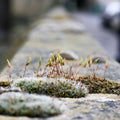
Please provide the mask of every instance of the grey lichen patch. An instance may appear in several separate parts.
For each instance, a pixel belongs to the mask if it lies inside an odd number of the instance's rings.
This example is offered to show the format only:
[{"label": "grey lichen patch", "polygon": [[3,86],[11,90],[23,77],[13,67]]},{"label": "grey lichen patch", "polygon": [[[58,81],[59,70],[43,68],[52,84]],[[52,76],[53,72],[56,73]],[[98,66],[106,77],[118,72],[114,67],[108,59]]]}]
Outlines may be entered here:
[{"label": "grey lichen patch", "polygon": [[88,86],[89,92],[90,93],[103,93],[116,94],[120,95],[120,83],[118,82],[117,82],[110,80],[104,80],[104,79],[91,76],[82,76],[84,77],[80,77],[76,80],[79,81],[80,81],[84,84]]},{"label": "grey lichen patch", "polygon": [[9,93],[4,93],[0,95],[0,114],[7,115],[21,116],[38,117],[45,117],[57,115],[61,114],[66,108],[66,106],[60,101],[54,98],[53,98],[46,96],[41,95],[43,96],[41,96],[32,94],[24,93],[18,93],[10,92],[12,93],[7,92]]},{"label": "grey lichen patch", "polygon": [[49,78],[43,77],[45,78],[40,77],[42,78],[22,78],[14,81],[13,86],[20,87],[23,92],[35,93],[40,94],[44,94],[52,96],[61,97],[77,98],[86,96],[88,92],[88,91],[85,85],[84,85],[80,82],[68,80],[63,78]]}]

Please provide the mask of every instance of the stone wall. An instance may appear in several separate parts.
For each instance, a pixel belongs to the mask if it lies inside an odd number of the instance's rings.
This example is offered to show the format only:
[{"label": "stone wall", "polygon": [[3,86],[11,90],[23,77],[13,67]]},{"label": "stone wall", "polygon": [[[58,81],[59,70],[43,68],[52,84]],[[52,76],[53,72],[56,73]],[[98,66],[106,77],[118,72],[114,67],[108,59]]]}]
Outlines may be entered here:
[{"label": "stone wall", "polygon": [[[95,79],[98,80],[94,82],[94,79],[86,84],[88,88],[90,84],[95,88],[99,89],[103,89],[99,92],[94,91],[93,94],[89,94],[83,98],[58,98],[65,104],[67,108],[61,115],[57,115],[53,117],[41,118],[37,118],[35,119],[50,120],[107,120],[119,120],[120,116],[120,65],[114,61],[107,55],[103,49],[95,39],[91,37],[85,32],[84,25],[74,20],[71,15],[70,15],[62,8],[56,8],[51,11],[42,19],[38,20],[33,28],[29,32],[27,35],[27,40],[20,50],[16,53],[11,62],[13,67],[11,70],[13,83],[15,82],[19,82],[20,78],[24,73],[24,67],[27,59],[30,57],[32,58],[32,62],[28,67],[26,72],[25,77],[21,78],[26,81],[29,80],[33,80],[34,85],[29,82],[32,85],[27,87],[30,89],[34,86],[33,91],[37,85],[35,83],[35,72],[38,65],[38,63],[40,56],[43,60],[43,64],[45,64],[50,56],[50,54],[59,49],[60,50],[65,53],[63,58],[68,58],[70,55],[71,60],[66,59],[67,65],[74,65],[73,70],[77,69],[76,65],[79,61],[81,57],[84,59],[91,55],[94,59],[99,56],[100,62],[93,65],[92,69],[85,69],[82,67],[79,72],[80,75],[83,75],[81,78],[84,79],[84,76],[88,75],[86,82],[90,79],[93,74],[93,69],[96,68],[98,67]],[[34,118],[26,117],[27,116],[22,117],[20,116],[16,117],[10,116],[0,115],[0,120],[21,120],[19,119],[28,120],[34,120]],[[8,93],[6,97],[3,92],[1,96],[4,103],[4,97],[8,99],[8,102],[11,101],[12,104],[16,105],[16,100],[10,101],[8,95],[14,98],[14,94]],[[9,76],[9,66],[3,70],[1,81],[5,79],[4,75]],[[106,73],[106,78],[104,79],[105,64],[107,60],[109,64],[109,67]],[[115,94],[110,94],[109,87],[112,92],[116,89],[119,95]],[[1,92],[5,90],[8,92],[8,89],[2,87]],[[106,88],[109,91],[105,93],[107,94],[102,94]],[[31,106],[35,104],[29,104],[25,103],[26,106]],[[19,105],[25,101],[20,99]],[[47,80],[42,78],[44,82],[45,81],[50,81],[49,77]],[[21,92],[17,95],[22,94],[23,98],[26,96]],[[48,88],[46,83],[44,89]],[[64,84],[61,88],[64,90]],[[28,94],[32,97],[34,95]],[[106,83],[105,87],[102,86]],[[26,100],[31,102],[30,99]],[[117,87],[113,86],[117,84]],[[41,97],[40,93],[38,96]],[[103,81],[100,83],[101,79]],[[12,111],[9,109],[10,113]],[[22,88],[25,90],[25,87]],[[74,81],[70,81],[71,83]],[[61,93],[64,94],[64,92]],[[31,99],[34,100],[34,98]],[[41,106],[38,107],[41,108]],[[53,99],[54,101],[54,96]]]}]

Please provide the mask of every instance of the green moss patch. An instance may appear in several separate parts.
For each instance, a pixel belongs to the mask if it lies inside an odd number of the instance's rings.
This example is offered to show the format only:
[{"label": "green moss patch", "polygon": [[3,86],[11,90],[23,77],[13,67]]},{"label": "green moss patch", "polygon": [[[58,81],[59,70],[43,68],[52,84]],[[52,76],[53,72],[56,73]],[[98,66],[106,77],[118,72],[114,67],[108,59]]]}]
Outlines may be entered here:
[{"label": "green moss patch", "polygon": [[31,93],[44,94],[51,96],[62,97],[77,98],[86,96],[86,95],[88,92],[87,88],[80,82],[74,81],[69,80],[61,78],[53,79],[54,78],[49,78],[43,77],[45,78],[22,78],[14,81],[13,86],[20,87],[22,91]]},{"label": "green moss patch", "polygon": [[64,104],[60,101],[57,99],[46,96],[42,96],[31,94],[24,93],[20,93],[8,92],[9,93],[4,93],[0,95],[0,114],[7,115],[21,116],[38,117],[45,117],[57,115],[62,113],[66,108]]},{"label": "green moss patch", "polygon": [[88,86],[89,92],[90,93],[103,93],[116,94],[120,95],[120,83],[112,81],[113,80],[106,80],[99,78],[91,76],[82,76],[84,77],[80,77],[76,80],[79,81],[80,81],[84,84]]}]

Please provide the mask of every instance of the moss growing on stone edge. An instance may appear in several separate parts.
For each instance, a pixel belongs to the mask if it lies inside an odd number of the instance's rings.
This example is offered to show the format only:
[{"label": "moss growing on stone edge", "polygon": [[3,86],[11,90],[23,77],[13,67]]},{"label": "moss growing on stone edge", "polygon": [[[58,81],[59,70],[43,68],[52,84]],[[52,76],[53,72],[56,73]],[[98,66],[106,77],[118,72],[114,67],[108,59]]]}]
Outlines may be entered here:
[{"label": "moss growing on stone edge", "polygon": [[42,77],[44,78],[40,77],[42,78],[23,78],[15,80],[15,82],[13,82],[13,86],[20,87],[22,91],[30,93],[45,94],[51,96],[62,97],[77,98],[86,96],[86,95],[88,92],[87,88],[80,82],[68,80],[63,78],[50,78]]},{"label": "moss growing on stone edge", "polygon": [[38,117],[45,117],[57,115],[63,112],[66,108],[66,107],[62,102],[55,98],[53,98],[46,96],[41,95],[43,96],[41,96],[32,94],[24,93],[19,93],[9,92],[11,93],[7,92],[9,93],[4,93],[0,95],[0,114],[7,115],[21,116]]},{"label": "moss growing on stone edge", "polygon": [[87,86],[88,86],[89,92],[90,93],[103,93],[116,94],[120,95],[120,83],[110,80],[104,80],[104,79],[91,76],[85,76],[77,78],[77,81],[80,81]]},{"label": "moss growing on stone edge", "polygon": [[10,85],[11,84],[11,80],[6,80],[2,79],[4,80],[0,80],[0,86],[5,87]]}]

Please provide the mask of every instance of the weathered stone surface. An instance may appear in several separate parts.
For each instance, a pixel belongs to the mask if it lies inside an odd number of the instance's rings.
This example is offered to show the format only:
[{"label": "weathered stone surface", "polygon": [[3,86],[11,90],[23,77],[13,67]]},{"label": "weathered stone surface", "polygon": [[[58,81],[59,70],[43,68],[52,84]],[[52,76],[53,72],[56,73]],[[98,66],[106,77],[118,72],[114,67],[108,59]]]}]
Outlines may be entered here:
[{"label": "weathered stone surface", "polygon": [[118,120],[120,116],[120,107],[119,109],[120,103],[120,98],[119,96],[115,98],[114,97],[116,96],[112,95],[107,95],[99,94],[97,95],[89,95],[88,97],[81,99],[74,100],[76,99],[72,100],[74,101],[70,100],[70,104],[67,100],[67,102],[70,106],[71,104],[71,111],[69,111],[69,116],[71,120],[100,120],[114,120],[112,119]]},{"label": "weathered stone surface", "polygon": [[0,116],[1,120],[22,120],[20,119],[29,120],[33,119],[42,120],[74,120],[119,120],[120,116],[120,96],[115,95],[111,94],[112,95],[104,94],[91,94],[84,98],[74,99],[66,98],[62,98],[63,103],[65,103],[68,108],[68,109],[64,111],[64,113],[60,115],[55,117],[45,118],[37,118],[19,117],[12,117],[6,116],[8,117],[2,116]]},{"label": "weathered stone surface", "polygon": [[0,87],[0,94],[8,92],[22,92],[20,88],[11,88],[7,87],[9,88]]},{"label": "weathered stone surface", "polygon": [[[37,68],[38,62],[38,57],[42,57],[45,63],[48,60],[50,53],[57,49],[58,51],[58,49],[62,51],[71,51],[75,52],[78,56],[80,59],[81,57],[85,58],[88,56],[100,56],[105,59],[104,60],[109,62],[109,65],[108,70],[106,73],[106,79],[109,79],[115,81],[120,82],[120,65],[114,61],[109,57],[107,55],[100,45],[99,45],[97,41],[84,32],[81,33],[75,26],[75,21],[66,13],[65,13],[63,9],[62,11],[59,18],[59,14],[57,14],[57,10],[54,10],[53,13],[58,15],[52,15],[54,14],[50,13],[44,19],[39,22],[37,22],[38,25],[32,29],[28,35],[28,40],[18,52],[14,57],[12,63],[14,67],[12,76],[14,78],[20,76],[22,76],[24,68],[25,63],[28,57],[32,57],[32,62],[30,66],[29,65],[27,70],[26,77],[33,76],[34,72]],[[120,116],[120,96],[115,95],[111,94],[91,94],[86,97],[77,99],[63,98],[60,100],[64,101],[68,108],[62,115],[54,117],[48,118],[46,119],[49,120],[81,120],[115,120],[119,120]],[[98,77],[104,78],[104,73],[105,67],[104,63],[99,63],[101,64],[96,64],[92,66],[96,68],[98,65],[98,69],[96,75]],[[92,75],[93,73],[93,68],[89,69],[81,69],[80,74],[88,75],[88,74]],[[0,116],[0,119],[6,119],[4,120],[11,119],[35,119],[33,118],[23,118],[19,117],[15,118],[10,117]],[[70,27],[68,31],[72,29],[72,32],[65,32],[66,31],[63,23],[67,23],[67,26],[71,26]],[[75,63],[79,61],[73,61],[72,63],[73,65]],[[76,31],[78,30],[80,32],[73,32],[75,30]],[[6,70],[5,68],[4,73]],[[73,26],[74,30],[73,29],[72,28]]]}]

